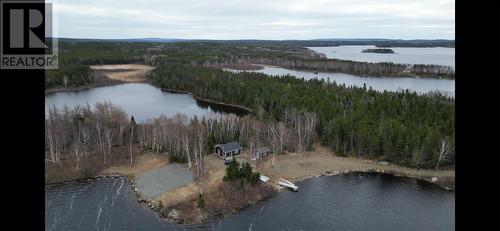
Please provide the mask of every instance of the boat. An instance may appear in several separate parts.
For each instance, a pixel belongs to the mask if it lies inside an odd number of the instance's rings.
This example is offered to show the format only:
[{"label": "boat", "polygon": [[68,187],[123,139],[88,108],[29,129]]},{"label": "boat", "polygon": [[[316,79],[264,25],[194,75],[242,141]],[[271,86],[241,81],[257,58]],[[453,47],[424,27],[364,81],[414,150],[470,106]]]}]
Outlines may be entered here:
[{"label": "boat", "polygon": [[298,191],[298,189],[299,187],[294,184],[293,183],[289,181],[284,179],[280,179],[278,182],[279,185],[285,187],[286,187],[294,191]]},{"label": "boat", "polygon": [[262,175],[260,175],[260,180],[265,183],[269,181],[269,177]]}]

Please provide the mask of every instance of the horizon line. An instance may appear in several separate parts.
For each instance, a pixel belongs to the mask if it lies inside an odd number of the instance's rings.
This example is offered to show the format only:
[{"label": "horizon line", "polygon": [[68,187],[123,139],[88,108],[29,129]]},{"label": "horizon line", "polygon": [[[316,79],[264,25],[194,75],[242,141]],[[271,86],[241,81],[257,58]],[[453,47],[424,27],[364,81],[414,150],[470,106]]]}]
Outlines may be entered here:
[{"label": "horizon line", "polygon": [[317,40],[315,41],[328,40],[340,40],[338,41],[347,40],[399,40],[403,41],[418,40],[436,40],[455,41],[455,39],[441,38],[414,38],[410,39],[392,38],[338,38],[334,37],[330,38],[325,38],[303,39],[271,39],[249,38],[227,39],[200,38],[179,38],[157,37],[146,37],[124,38],[98,38],[84,37],[86,38],[78,37],[46,37],[49,38],[63,39],[98,40],[145,40],[149,39],[151,40],[155,39],[162,40],[201,40],[224,41],[238,41],[245,40],[268,41],[312,41]]}]

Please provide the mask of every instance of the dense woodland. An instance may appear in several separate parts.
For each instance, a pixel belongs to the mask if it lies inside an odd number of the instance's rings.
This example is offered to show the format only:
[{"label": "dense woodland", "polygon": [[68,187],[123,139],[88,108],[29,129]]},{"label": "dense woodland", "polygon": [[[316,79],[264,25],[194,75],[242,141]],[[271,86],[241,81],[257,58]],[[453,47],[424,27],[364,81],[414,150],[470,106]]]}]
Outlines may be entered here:
[{"label": "dense woodland", "polygon": [[258,118],[287,122],[287,114],[291,109],[312,112],[317,116],[317,122],[314,127],[322,143],[338,153],[385,160],[401,165],[422,168],[435,168],[438,161],[443,165],[454,163],[454,100],[440,94],[420,95],[408,92],[399,93],[389,92],[380,93],[370,89],[340,86],[334,83],[328,83],[323,80],[311,80],[307,81],[290,76],[269,76],[258,73],[240,73],[226,72],[211,68],[176,65],[161,65],[154,72],[154,82],[160,87],[191,92],[196,96],[222,102],[243,105],[253,109]]},{"label": "dense woodland", "polygon": [[295,69],[313,71],[336,72],[366,76],[389,77],[395,77],[416,76],[434,78],[448,78],[453,79],[455,75],[453,68],[448,66],[422,64],[414,65],[408,64],[380,63],[376,63],[360,62],[334,59],[316,58],[302,59],[304,58],[280,57],[275,58],[261,57],[220,57],[204,62],[202,66],[211,67],[227,67],[236,64],[242,65],[261,64],[275,65],[290,69]]},{"label": "dense woodland", "polygon": [[76,64],[69,64],[65,65],[61,65],[58,69],[47,70],[45,76],[45,88],[60,87],[73,87],[85,85],[92,83],[94,80],[90,70],[88,66]]},{"label": "dense woodland", "polygon": [[[186,162],[197,172],[203,172],[203,155],[212,152],[213,144],[237,140],[250,150],[262,146],[270,146],[277,154],[289,151],[301,153],[312,148],[312,144],[316,139],[339,154],[389,161],[396,164],[419,168],[435,168],[454,164],[455,120],[454,100],[439,94],[420,95],[408,92],[378,92],[371,89],[341,86],[321,80],[311,80],[307,81],[290,76],[269,76],[258,73],[233,73],[214,68],[230,64],[262,63],[280,65],[287,68],[355,72],[377,75],[384,75],[399,71],[408,71],[408,66],[391,64],[373,64],[323,59],[317,54],[306,49],[281,45],[214,44],[198,43],[147,43],[65,42],[60,45],[60,69],[47,71],[46,88],[88,85],[95,80],[87,65],[93,64],[142,63],[156,66],[153,76],[153,83],[163,88],[192,92],[195,96],[221,102],[245,106],[254,110],[250,117],[227,117],[216,119],[197,118],[190,121],[180,116],[173,118],[157,118],[138,125],[122,110],[106,103],[94,107],[87,105],[73,109],[51,110],[46,118],[46,161],[56,166],[68,164],[79,171],[87,171],[91,165],[81,163],[98,160],[101,166],[114,160],[116,151],[126,160],[134,162],[134,148],[144,151],[167,152],[172,161]],[[412,65],[410,73],[429,73],[444,68],[440,66],[422,65]]]},{"label": "dense woodland", "polygon": [[323,55],[302,47],[278,43],[263,43],[203,42],[164,43],[146,42],[79,42],[70,40],[59,43],[59,70],[46,70],[46,88],[63,87],[74,87],[88,84],[94,81],[94,77],[88,69],[88,65],[95,64],[106,64],[139,63],[154,65],[165,61],[197,66],[223,67],[238,64],[248,65],[254,63],[277,65],[287,68],[316,71],[339,72],[364,76],[381,76],[385,77],[400,76],[412,76],[431,77],[454,78],[454,69],[446,66],[432,65],[407,65],[388,63],[373,63],[328,59]]}]

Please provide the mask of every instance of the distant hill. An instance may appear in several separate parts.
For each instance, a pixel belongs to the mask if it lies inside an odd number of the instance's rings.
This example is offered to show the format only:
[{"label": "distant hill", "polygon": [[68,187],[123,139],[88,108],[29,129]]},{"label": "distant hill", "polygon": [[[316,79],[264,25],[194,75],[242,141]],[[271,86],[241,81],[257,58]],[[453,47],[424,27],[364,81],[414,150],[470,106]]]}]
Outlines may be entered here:
[{"label": "distant hill", "polygon": [[354,38],[350,39],[340,38],[329,38],[306,40],[266,40],[252,39],[230,40],[193,39],[163,38],[144,38],[122,39],[94,39],[90,38],[86,39],[66,38],[59,38],[60,41],[83,42],[147,42],[164,43],[187,42],[216,43],[223,44],[273,45],[284,45],[305,47],[324,46],[356,45],[374,45],[378,47],[455,47],[455,40],[436,39],[432,40],[420,39],[409,40],[395,39],[358,39]]},{"label": "distant hill", "polygon": [[160,43],[171,42],[175,42],[190,41],[185,39],[167,38],[143,38],[123,39],[103,39],[83,38],[59,38],[58,37],[59,41],[78,42],[153,42]]}]

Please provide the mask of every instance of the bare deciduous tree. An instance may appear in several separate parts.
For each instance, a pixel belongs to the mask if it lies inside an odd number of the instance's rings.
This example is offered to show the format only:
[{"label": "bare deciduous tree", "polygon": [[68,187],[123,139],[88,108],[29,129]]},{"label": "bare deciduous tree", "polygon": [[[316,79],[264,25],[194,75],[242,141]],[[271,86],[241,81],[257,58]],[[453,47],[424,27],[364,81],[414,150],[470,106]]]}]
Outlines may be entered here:
[{"label": "bare deciduous tree", "polygon": [[276,125],[275,129],[273,132],[275,135],[277,139],[279,145],[279,149],[280,153],[283,153],[284,149],[284,145],[287,141],[289,136],[289,132],[287,127],[286,126],[283,122],[278,122]]},{"label": "bare deciduous tree", "polygon": [[132,150],[134,138],[134,130],[136,125],[134,117],[133,116],[131,117],[130,128],[131,131],[130,134],[129,150],[130,154],[130,163],[133,164],[133,150]]},{"label": "bare deciduous tree", "polygon": [[450,146],[449,142],[447,138],[443,139],[442,138],[440,145],[436,151],[438,155],[438,160],[435,169],[437,170],[439,167],[440,162],[445,159],[449,151],[450,147]]},{"label": "bare deciduous tree", "polygon": [[190,170],[192,166],[192,164],[190,156],[190,145],[189,138],[187,134],[185,134],[182,138],[181,143],[182,141],[182,146],[186,155],[188,163],[188,170]]}]

